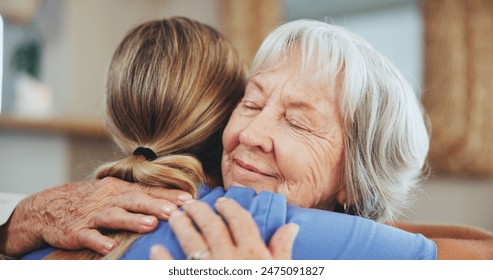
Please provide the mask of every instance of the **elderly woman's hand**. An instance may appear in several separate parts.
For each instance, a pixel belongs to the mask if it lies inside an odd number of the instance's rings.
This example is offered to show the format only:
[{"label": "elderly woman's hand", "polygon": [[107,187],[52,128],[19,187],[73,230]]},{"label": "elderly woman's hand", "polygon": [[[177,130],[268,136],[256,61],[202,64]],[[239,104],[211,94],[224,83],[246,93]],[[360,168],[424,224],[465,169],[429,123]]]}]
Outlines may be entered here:
[{"label": "elderly woman's hand", "polygon": [[[216,203],[217,214],[205,203],[197,201],[183,206],[184,212],[175,210],[168,221],[188,259],[291,259],[292,248],[298,231],[298,226],[294,224],[287,224],[278,229],[271,239],[267,248],[263,241],[257,226],[250,214],[235,201],[227,198],[220,198]],[[154,246],[151,250],[151,259],[171,259],[171,255],[161,246]],[[193,223],[195,223],[202,233],[198,232]]]},{"label": "elderly woman's hand", "polygon": [[117,241],[102,234],[98,229],[126,230],[143,233],[153,231],[157,225],[157,218],[167,219],[172,211],[192,196],[184,191],[149,187],[145,187],[113,178],[106,178],[99,181],[72,183],[57,187],[48,189],[24,199],[17,207],[7,224],[1,227],[0,252],[10,256],[18,256],[38,248],[45,242],[60,248],[71,249],[88,248],[105,255],[117,245]]}]

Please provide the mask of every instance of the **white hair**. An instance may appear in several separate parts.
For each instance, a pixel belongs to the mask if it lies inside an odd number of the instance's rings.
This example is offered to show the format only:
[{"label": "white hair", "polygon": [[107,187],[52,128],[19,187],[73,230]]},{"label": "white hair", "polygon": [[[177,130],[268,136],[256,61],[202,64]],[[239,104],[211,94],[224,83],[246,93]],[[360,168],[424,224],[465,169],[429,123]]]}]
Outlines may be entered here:
[{"label": "white hair", "polygon": [[422,109],[417,96],[410,85],[396,68],[363,39],[341,27],[312,20],[298,20],[281,25],[268,36],[261,46],[253,62],[252,71],[273,67],[280,62],[285,62],[294,52],[301,52],[301,74],[317,81],[327,82],[329,93],[337,89],[344,134],[345,147],[343,167],[340,181],[346,189],[352,214],[376,220],[393,221],[410,203],[413,192],[423,177],[423,169],[429,145],[429,138]]}]

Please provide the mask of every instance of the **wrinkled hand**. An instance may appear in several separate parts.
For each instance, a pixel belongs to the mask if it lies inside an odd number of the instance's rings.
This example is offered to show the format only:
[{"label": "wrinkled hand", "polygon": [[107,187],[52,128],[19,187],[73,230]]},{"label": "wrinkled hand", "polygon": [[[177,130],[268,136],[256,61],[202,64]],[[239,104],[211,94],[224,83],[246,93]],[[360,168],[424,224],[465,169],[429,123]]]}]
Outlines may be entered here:
[{"label": "wrinkled hand", "polygon": [[18,256],[38,248],[46,242],[56,247],[67,249],[89,248],[101,254],[106,254],[118,245],[117,241],[102,234],[98,229],[125,230],[142,233],[153,231],[158,223],[157,218],[167,219],[172,211],[189,199],[191,195],[183,191],[161,188],[141,186],[113,178],[107,178],[97,181],[72,183],[48,189],[27,198],[18,205],[7,225],[2,227],[2,232],[7,232],[0,239],[0,252],[12,256]]},{"label": "wrinkled hand", "polygon": [[[215,207],[219,215],[214,212],[207,204],[197,201],[183,206],[184,211],[174,211],[169,220],[170,225],[176,236],[186,256],[199,259],[291,259],[294,241],[298,232],[298,225],[292,224],[287,224],[278,229],[271,239],[268,246],[264,244],[257,226],[250,214],[235,201],[227,198],[220,198],[216,203]],[[151,259],[173,259],[168,251],[160,245],[152,246],[150,254]],[[201,235],[194,226],[193,221],[202,233]]]}]

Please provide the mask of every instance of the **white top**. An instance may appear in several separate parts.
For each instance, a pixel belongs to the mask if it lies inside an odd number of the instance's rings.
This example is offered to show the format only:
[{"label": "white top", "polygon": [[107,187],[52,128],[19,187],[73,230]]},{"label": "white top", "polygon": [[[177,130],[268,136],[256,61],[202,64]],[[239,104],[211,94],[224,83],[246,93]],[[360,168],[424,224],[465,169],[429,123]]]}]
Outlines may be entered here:
[{"label": "white top", "polygon": [[19,194],[5,193],[1,193],[0,191],[0,225],[2,225],[6,223],[13,212],[15,208],[20,201],[26,197],[26,195]]}]

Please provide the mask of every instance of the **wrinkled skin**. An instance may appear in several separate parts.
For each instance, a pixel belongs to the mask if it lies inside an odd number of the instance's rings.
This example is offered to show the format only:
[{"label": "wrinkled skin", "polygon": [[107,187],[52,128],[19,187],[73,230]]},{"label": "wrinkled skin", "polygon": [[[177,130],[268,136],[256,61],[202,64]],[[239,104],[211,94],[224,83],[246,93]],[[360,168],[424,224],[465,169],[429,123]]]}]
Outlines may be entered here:
[{"label": "wrinkled skin", "polygon": [[157,218],[166,220],[172,211],[192,196],[182,191],[140,186],[113,178],[106,178],[98,181],[71,183],[45,190],[21,201],[7,223],[0,228],[0,253],[10,256],[17,257],[41,247],[46,243],[56,247],[70,249],[88,248],[105,255],[119,243],[101,233],[98,229],[127,230],[142,233],[153,231],[158,223]]}]

